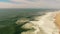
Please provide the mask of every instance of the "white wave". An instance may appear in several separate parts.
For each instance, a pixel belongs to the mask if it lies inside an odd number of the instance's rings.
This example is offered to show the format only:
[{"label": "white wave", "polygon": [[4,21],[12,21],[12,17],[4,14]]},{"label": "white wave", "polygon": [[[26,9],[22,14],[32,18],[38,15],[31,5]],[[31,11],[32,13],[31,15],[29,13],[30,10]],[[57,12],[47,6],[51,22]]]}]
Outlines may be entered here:
[{"label": "white wave", "polygon": [[[35,32],[33,33],[38,34],[38,32],[41,32],[41,28],[43,33],[41,33],[41,34],[59,34],[59,31],[54,22],[55,19],[54,18],[57,12],[48,12],[48,13],[46,13],[45,15],[37,17],[37,19],[38,21],[30,21],[30,23],[34,24],[35,26],[34,27],[36,29]],[[59,12],[59,11],[58,11]],[[39,34],[40,34],[40,33]]]},{"label": "white wave", "polygon": [[[55,14],[60,12],[60,11],[56,11],[54,12],[47,12],[45,15],[39,16],[35,18],[37,21],[30,21],[28,22],[34,25],[35,26],[31,26],[35,29],[35,31],[31,31],[35,34],[59,34],[59,30],[56,26],[54,22],[55,21],[54,17],[57,15]],[[27,25],[26,25],[26,26],[30,27]],[[20,20],[19,22],[21,23]],[[26,28],[24,25],[23,26]]]}]

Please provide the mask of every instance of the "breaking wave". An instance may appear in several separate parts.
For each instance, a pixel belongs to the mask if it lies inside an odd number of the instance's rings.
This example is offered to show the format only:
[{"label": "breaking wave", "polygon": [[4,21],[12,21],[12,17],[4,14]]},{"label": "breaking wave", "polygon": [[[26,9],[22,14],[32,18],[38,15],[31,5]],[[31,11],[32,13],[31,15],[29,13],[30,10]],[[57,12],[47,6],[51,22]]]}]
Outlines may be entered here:
[{"label": "breaking wave", "polygon": [[24,24],[20,27],[26,30],[28,31],[24,31],[20,33],[23,34],[54,34],[52,33],[57,34],[58,34],[58,29],[55,24],[54,21],[56,20],[54,18],[57,12],[60,12],[60,11],[57,11],[53,12],[49,12],[45,13],[45,15],[40,16],[36,16],[32,22],[30,19],[25,18],[17,20],[16,24],[19,25]]}]

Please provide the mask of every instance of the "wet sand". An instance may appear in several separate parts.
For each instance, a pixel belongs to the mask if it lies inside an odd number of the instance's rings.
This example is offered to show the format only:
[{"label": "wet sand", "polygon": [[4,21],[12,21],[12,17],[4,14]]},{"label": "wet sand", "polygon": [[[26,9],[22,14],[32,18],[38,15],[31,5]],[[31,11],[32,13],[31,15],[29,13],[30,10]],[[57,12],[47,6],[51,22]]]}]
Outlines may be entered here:
[{"label": "wet sand", "polygon": [[60,13],[57,13],[55,17],[56,20],[55,21],[56,25],[60,28]]}]

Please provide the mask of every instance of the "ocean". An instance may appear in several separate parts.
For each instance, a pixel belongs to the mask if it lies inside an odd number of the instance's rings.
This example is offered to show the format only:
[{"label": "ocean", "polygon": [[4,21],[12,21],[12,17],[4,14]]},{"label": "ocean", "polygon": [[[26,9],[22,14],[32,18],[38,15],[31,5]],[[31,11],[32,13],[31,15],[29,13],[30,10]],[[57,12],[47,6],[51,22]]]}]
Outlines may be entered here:
[{"label": "ocean", "polygon": [[54,9],[0,9],[0,21],[3,20],[7,19],[8,18],[19,16],[29,16],[34,15],[38,15],[38,11],[40,14],[42,12],[46,12],[47,10],[47,12],[56,10]]},{"label": "ocean", "polygon": [[[31,19],[31,17],[39,15],[42,15],[46,13],[46,12],[50,12],[58,10],[59,9],[0,9],[0,34],[17,34],[21,33],[23,29],[21,29],[19,25],[16,25],[16,22],[18,19],[25,18]],[[32,20],[33,20],[33,19],[32,18]],[[19,30],[19,28],[20,28],[20,29]]]}]

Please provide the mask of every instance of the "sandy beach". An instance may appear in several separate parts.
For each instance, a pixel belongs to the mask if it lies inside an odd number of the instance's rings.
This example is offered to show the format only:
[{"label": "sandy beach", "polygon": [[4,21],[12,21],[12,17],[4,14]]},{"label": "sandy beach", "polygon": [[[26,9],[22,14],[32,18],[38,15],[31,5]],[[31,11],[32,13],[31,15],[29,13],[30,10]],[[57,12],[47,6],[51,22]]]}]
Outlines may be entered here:
[{"label": "sandy beach", "polygon": [[55,22],[60,29],[60,13],[57,13],[55,17],[56,21],[55,19]]}]

